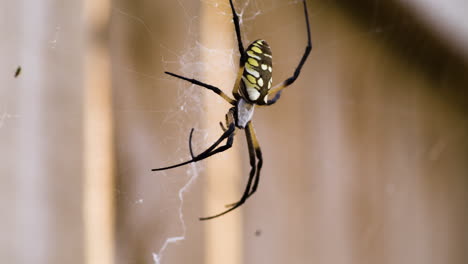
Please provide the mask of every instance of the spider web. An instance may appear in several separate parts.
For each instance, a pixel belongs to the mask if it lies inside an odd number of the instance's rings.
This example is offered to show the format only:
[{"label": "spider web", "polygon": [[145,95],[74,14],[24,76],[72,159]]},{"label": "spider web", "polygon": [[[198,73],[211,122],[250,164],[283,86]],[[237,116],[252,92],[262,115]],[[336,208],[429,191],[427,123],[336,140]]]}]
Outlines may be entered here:
[{"label": "spider web", "polygon": [[[201,18],[189,0],[176,0],[166,7],[171,10],[176,9],[178,18],[182,23],[177,34],[185,35],[181,38],[183,44],[175,48],[172,42],[167,41],[160,37],[156,31],[156,26],[149,24],[145,15],[138,14],[117,6],[113,7],[113,14],[115,18],[129,24],[133,24],[142,31],[152,46],[162,51],[158,63],[162,65],[164,70],[170,71],[187,77],[201,80],[219,87],[232,87],[232,83],[226,83],[203,80],[202,76],[207,69],[214,70],[216,75],[223,75],[237,71],[237,64],[239,57],[237,46],[226,50],[205,46],[199,41],[200,35],[198,27]],[[154,81],[163,81],[166,86],[158,89],[173,89],[177,87],[175,102],[166,108],[155,107],[144,112],[157,112],[161,113],[159,122],[163,125],[171,125],[177,129],[178,133],[160,138],[160,142],[171,145],[170,152],[156,160],[138,166],[150,166],[155,162],[161,166],[173,164],[186,160],[188,156],[187,137],[191,128],[195,127],[194,149],[199,150],[205,149],[218,135],[207,134],[208,129],[203,127],[200,120],[205,111],[202,97],[204,93],[211,93],[204,89],[159,73],[150,73],[137,69],[126,64],[121,64],[118,71],[132,78],[141,78]],[[185,166],[185,170],[165,171],[152,176],[157,179],[154,184],[162,185],[158,190],[174,197],[161,202],[166,203],[164,211],[169,214],[175,213],[176,220],[164,239],[159,238],[151,253],[153,262],[157,264],[168,262],[167,255],[168,250],[173,247],[179,247],[182,242],[187,239],[188,231],[187,222],[199,221],[195,217],[187,218],[187,211],[190,215],[202,213],[185,206],[191,189],[197,187],[198,177],[203,169],[203,165],[198,163]],[[245,46],[258,37],[250,34],[257,19],[264,18],[271,14],[278,14],[283,8],[300,8],[302,1],[298,0],[280,2],[276,1],[272,3],[265,0],[247,0],[243,1],[235,1],[236,9],[240,19],[243,42]],[[292,27],[304,27],[302,17],[291,21],[287,21],[279,26],[266,31],[260,38],[269,39],[285,33]],[[215,1],[203,0],[203,4],[209,5],[219,11],[211,15],[224,17],[228,21],[232,21],[232,15],[229,11],[229,1],[220,4]],[[141,206],[150,203],[147,198],[136,197],[123,191],[119,190],[119,199],[128,200],[135,206]],[[300,55],[295,57],[282,54],[275,55],[275,65],[284,64],[293,69]],[[334,1],[324,1],[319,10],[312,10],[309,6],[310,18],[313,27],[315,17],[328,8],[328,3]],[[369,30],[356,37],[383,32],[388,29],[380,28],[375,21]],[[200,60],[201,53],[218,58],[209,64]],[[276,81],[288,77],[289,72],[282,72],[275,76]],[[326,47],[332,47],[339,43],[321,43]],[[378,14],[378,1],[376,1],[374,17]],[[224,113],[220,113],[220,122],[224,117]],[[118,111],[134,111],[132,108]],[[213,101],[219,101],[213,94]],[[316,48],[314,54],[321,53]],[[173,177],[179,180],[166,180]],[[225,93],[230,94],[230,90],[224,90]]]},{"label": "spider web", "polygon": [[7,125],[7,123],[10,119],[17,118],[20,116],[18,115],[12,114],[8,112],[6,105],[5,107],[1,107],[0,114],[0,128],[1,128],[5,125]]},{"label": "spider web", "polygon": [[[198,41],[199,37],[199,31],[195,28],[200,19],[189,9],[186,1],[178,0],[173,7],[181,10],[180,15],[187,25],[185,34],[187,35],[183,51],[171,49],[169,44],[159,43],[159,47],[166,52],[160,60],[165,69],[177,69],[177,72],[184,76],[193,76],[198,79],[207,68],[216,69],[217,73],[222,75],[226,72],[232,72],[236,70],[239,55],[236,47],[227,50],[213,49],[205,46]],[[206,144],[201,142],[212,142],[212,138],[217,135],[208,135],[205,129],[200,128],[199,121],[191,119],[189,123],[177,122],[189,116],[199,115],[202,107],[202,97],[201,93],[206,92],[198,87],[179,81],[171,81],[169,85],[177,85],[177,99],[173,109],[167,110],[163,123],[171,122],[175,123],[179,131],[189,131],[192,126],[197,128],[196,134],[203,139],[193,142],[195,149],[203,149]],[[184,213],[185,196],[197,179],[201,171],[201,166],[197,164],[190,164],[184,172],[189,176],[184,178],[184,182],[177,192],[177,212],[178,224],[181,230],[169,236],[163,241],[161,246],[152,253],[154,263],[159,264],[164,262],[165,253],[170,246],[186,239],[187,229]],[[243,43],[248,43],[252,40],[248,37],[249,28],[245,25],[262,14],[268,13],[272,10],[278,8],[262,1],[247,0],[236,3],[236,9],[238,13],[242,30]],[[153,43],[157,37],[151,28],[142,18],[130,14],[122,9],[114,8],[115,12],[124,18],[141,25],[149,36]],[[169,164],[174,163],[175,157],[186,156],[186,134],[177,135],[177,147],[162,164]],[[219,58],[218,63],[209,65],[200,61],[200,53]],[[225,12],[220,8],[216,15],[225,17],[231,21],[232,17],[231,12]],[[131,69],[126,67],[127,71],[150,78],[157,78]],[[219,7],[217,2],[204,0],[204,4]],[[215,83],[219,87],[231,87],[233,84]],[[291,1],[286,4],[296,4],[300,1]],[[142,203],[144,199],[138,199],[138,204]],[[230,5],[227,0],[222,5]],[[180,173],[174,177],[181,177]]]},{"label": "spider web", "polygon": [[[202,19],[197,0],[113,0],[112,22],[116,27],[130,28],[122,38],[114,41],[115,32],[110,33],[114,74],[118,76],[114,90],[119,101],[115,109],[118,161],[116,170],[122,183],[114,190],[120,207],[117,211],[118,253],[129,257],[117,259],[119,263],[186,263],[179,260],[191,259],[204,225],[197,218],[203,214],[198,195],[205,177],[199,177],[205,168],[202,162],[155,174],[148,170],[188,159],[188,132],[195,127],[194,148],[198,154],[220,135],[211,132],[213,126],[220,131],[217,123],[205,125],[203,119],[208,107],[204,101],[205,94],[210,94],[213,104],[225,104],[209,91],[163,74],[164,69],[224,88],[229,95],[232,81],[204,80],[204,74],[208,69],[220,76],[236,71],[239,56],[236,45],[227,50],[201,43],[200,24]],[[10,175],[1,175],[6,250],[0,252],[0,259],[11,258],[24,262],[50,263],[51,257],[65,256],[80,262],[81,251],[70,252],[54,248],[61,241],[67,241],[66,249],[80,248],[81,229],[69,230],[70,224],[80,225],[79,190],[71,195],[65,191],[79,185],[79,170],[76,179],[54,176],[63,176],[55,172],[69,170],[59,154],[66,153],[70,165],[80,167],[80,142],[72,149],[61,149],[60,143],[51,143],[63,127],[81,126],[81,105],[69,108],[64,103],[82,101],[73,99],[71,95],[79,96],[83,78],[78,70],[83,41],[83,24],[78,15],[69,15],[82,7],[80,1],[70,1],[67,6],[48,1],[40,4],[33,1],[4,1],[2,20],[16,23],[0,23],[5,35],[0,50],[4,58],[0,75],[0,148],[3,154],[1,168],[13,171]],[[262,172],[272,167],[280,171],[281,153],[276,145],[292,138],[290,145],[302,144],[316,148],[308,158],[295,156],[292,159],[311,162],[303,165],[304,171],[315,171],[314,164],[328,172],[338,165],[347,167],[350,164],[321,159],[313,155],[338,156],[342,141],[317,142],[310,138],[308,142],[293,142],[305,133],[330,134],[330,138],[338,138],[343,131],[336,121],[328,132],[309,120],[339,119],[327,112],[336,105],[336,86],[354,89],[338,107],[353,105],[367,92],[355,91],[373,85],[378,90],[385,79],[377,77],[365,79],[370,83],[335,84],[338,71],[350,70],[364,64],[335,56],[348,56],[340,48],[355,39],[379,39],[380,43],[391,46],[399,35],[397,22],[380,19],[387,1],[370,0],[375,8],[368,13],[349,12],[361,16],[357,27],[357,19],[343,19],[342,10],[327,12],[347,1],[338,0],[309,1],[313,50],[305,67],[333,67],[334,60],[345,59],[346,65],[336,71],[314,71],[324,75],[321,82],[295,87],[283,95],[280,106],[267,109],[272,115],[256,112],[256,126],[266,159]],[[443,181],[452,182],[452,185],[441,184],[445,191],[433,186],[435,204],[405,207],[407,201],[411,205],[415,193],[426,194],[422,190],[408,188],[407,181],[390,180],[382,189],[390,198],[403,200],[390,216],[400,220],[404,214],[418,216],[401,230],[384,237],[387,256],[395,264],[404,259],[422,259],[414,256],[432,257],[427,252],[437,253],[437,259],[457,259],[449,255],[455,252],[460,240],[446,241],[466,217],[464,214],[456,221],[444,217],[453,214],[459,207],[444,203],[446,197],[466,198],[462,190],[451,190],[458,181],[451,174],[452,166],[437,166],[450,159],[449,165],[458,165],[459,153],[453,146],[466,144],[466,122],[450,133],[432,129],[425,132],[426,125],[416,124],[409,130],[400,130],[401,137],[418,135],[418,140],[432,142],[427,156],[438,171],[444,169]],[[265,252],[270,248],[253,243],[269,243],[268,228],[257,229],[254,236],[263,236],[255,242],[249,240],[243,245],[250,253],[265,254],[248,259],[249,263],[304,263],[303,254],[308,249],[290,249],[302,242],[331,244],[329,255],[343,255],[339,260],[327,263],[346,263],[349,259],[358,260],[376,247],[371,245],[383,227],[378,224],[387,224],[384,220],[372,220],[380,215],[358,205],[359,208],[346,208],[331,195],[349,190],[341,182],[337,193],[329,192],[330,197],[298,196],[325,200],[309,199],[313,206],[326,206],[327,210],[312,210],[299,216],[311,220],[310,213],[322,213],[334,217],[331,211],[362,210],[362,216],[371,219],[371,225],[360,228],[357,221],[335,222],[338,229],[323,228],[317,235],[314,229],[320,226],[305,222],[304,226],[309,232],[295,233],[301,227],[287,231],[284,241],[274,241],[280,245],[278,252]],[[287,40],[295,29],[304,29],[303,18],[282,15],[289,9],[301,10],[301,0],[235,0],[244,44],[261,37],[272,45],[275,70],[274,83],[286,79],[297,64],[305,43],[297,46]],[[403,49],[410,65],[412,60],[430,63],[420,57],[433,58],[424,51],[427,45],[425,35],[403,47],[386,50],[370,48],[369,53],[361,52],[370,46],[351,46],[368,68],[370,76],[381,65],[388,70],[392,65],[406,67],[378,54]],[[437,13],[432,24],[439,31],[456,39],[466,37],[466,34],[456,34],[466,23],[460,23],[463,16],[453,20],[454,27],[442,27],[443,19],[437,15],[459,17],[441,6],[429,4],[431,1],[389,1],[427,6],[426,13]],[[427,105],[411,105],[418,89],[405,94],[404,104],[392,104],[400,95],[392,93],[381,110],[394,113],[400,121],[419,120],[411,117]],[[283,114],[292,120],[291,123],[305,123],[300,135],[286,129],[266,133],[272,122],[276,122],[274,114],[292,110],[284,107],[284,101],[300,102],[292,115]],[[427,148],[414,148],[417,152],[411,160],[410,154],[398,155],[395,163],[383,161],[393,176],[406,175],[408,163],[419,163]],[[228,22],[232,20],[228,1],[201,0],[203,4],[213,6],[215,11],[208,15],[222,17]],[[268,181],[262,181],[262,192],[274,197],[279,176],[271,172]],[[398,233],[424,234],[421,239],[397,241]],[[430,116],[434,124],[449,128],[457,119],[441,122],[443,116]],[[304,96],[306,90],[332,88],[331,92],[320,94],[322,97]],[[328,181],[323,175],[308,176],[307,184]],[[404,148],[402,140],[390,148],[390,158]],[[333,106],[321,108],[313,104],[321,99]],[[312,113],[304,121],[297,108]],[[349,246],[350,238],[364,238],[353,247]],[[408,15],[401,16],[404,25],[413,23]],[[277,221],[273,210],[267,212],[271,222]],[[419,30],[409,29],[404,35],[421,34]],[[446,82],[438,70],[434,80]],[[59,221],[48,213],[64,213]],[[207,63],[200,55],[218,58]],[[22,73],[14,78],[16,67],[22,66]],[[422,183],[423,176],[408,183]],[[327,218],[317,214],[312,217],[325,221]],[[388,83],[393,82],[391,71],[388,72]],[[313,193],[325,185],[314,185]],[[377,109],[377,107],[363,108],[356,112],[362,114],[364,109]],[[296,214],[286,224],[292,223],[298,218]],[[427,174],[436,183],[436,174]],[[438,109],[456,111],[447,106]],[[219,112],[219,120],[223,120],[224,112]],[[80,138],[79,128],[73,138]],[[418,170],[409,173],[419,177]],[[288,255],[286,261],[277,255]],[[97,33],[107,40],[104,32]],[[433,223],[424,220],[434,217]],[[403,257],[392,253],[406,253]],[[343,227],[343,223],[356,226]],[[287,39],[283,42],[270,39]],[[121,42],[128,41],[123,49]],[[378,203],[368,206],[375,209]],[[458,48],[465,50],[468,44]]]},{"label": "spider web", "polygon": [[[121,20],[138,25],[151,41],[151,45],[157,45],[163,52],[160,62],[163,66],[164,70],[173,71],[179,74],[199,79],[207,68],[216,69],[216,74],[223,75],[236,71],[239,55],[236,47],[229,49],[215,49],[204,46],[199,40],[199,33],[197,27],[200,19],[187,1],[178,0],[170,7],[179,9],[178,15],[184,23],[186,32],[181,32],[185,37],[183,49],[174,49],[171,44],[159,40],[153,28],[141,17],[133,14],[121,8],[114,7],[114,15]],[[124,64],[119,66],[120,71],[133,77],[140,77],[152,80],[168,79],[167,85],[177,87],[176,101],[170,109],[160,109],[152,111],[163,112],[161,123],[175,126],[180,133],[169,138],[162,138],[163,142],[170,142],[175,141],[176,149],[172,149],[158,164],[172,164],[177,162],[180,157],[187,157],[187,133],[193,126],[196,130],[193,145],[195,150],[204,149],[218,135],[209,135],[206,128],[201,127],[198,117],[203,113],[202,96],[206,91],[188,83],[175,80],[166,76],[162,76],[158,73],[154,74],[144,73]],[[153,175],[161,180],[166,175],[179,178],[183,182],[177,181],[180,187],[172,195],[178,198],[168,204],[176,206],[170,211],[176,211],[177,219],[174,223],[180,227],[174,229],[170,235],[161,242],[159,248],[155,248],[152,254],[153,262],[157,264],[163,263],[166,251],[172,246],[186,239],[187,233],[187,226],[184,213],[185,197],[197,179],[204,165],[194,164],[186,165],[186,170],[166,171]],[[241,6],[236,6],[242,25],[246,22],[254,19],[263,13],[258,1],[249,0],[242,2]],[[229,1],[219,6],[215,1],[207,1],[202,3],[216,8],[220,7],[215,15],[226,17],[227,21],[232,21],[232,13],[221,11],[229,6]],[[119,190],[119,199],[130,200],[134,206],[141,206],[148,200],[141,198],[128,198],[126,193]],[[201,52],[206,56],[218,58],[214,64],[208,65],[200,60]],[[219,87],[232,87],[232,83],[216,83],[212,83]],[[244,35],[247,31],[243,30],[244,43],[250,40]],[[220,113],[220,120],[224,119],[224,113]],[[165,186],[166,190],[173,190],[173,187]],[[189,221],[199,221],[194,218]],[[171,89],[169,86],[163,89]],[[225,91],[228,95],[231,91]],[[185,122],[181,120],[190,120]]]},{"label": "spider web", "polygon": [[[133,105],[116,108],[116,116],[126,115],[130,112],[136,112],[134,120],[139,120],[142,115],[159,114],[160,119],[151,122],[159,125],[153,130],[140,126],[138,130],[140,141],[120,141],[116,144],[126,144],[134,146],[132,153],[138,161],[127,159],[127,163],[134,163],[137,168],[144,168],[139,172],[125,168],[119,172],[119,177],[138,180],[152,177],[153,181],[147,186],[155,186],[153,191],[162,193],[160,202],[151,200],[151,195],[135,183],[137,191],[132,192],[120,187],[116,191],[119,200],[131,207],[130,214],[138,217],[142,210],[150,211],[154,210],[160,214],[174,215],[174,220],[167,232],[163,230],[154,245],[151,250],[143,253],[151,258],[154,263],[170,262],[172,255],[167,254],[169,249],[180,245],[188,236],[187,221],[199,223],[197,217],[201,212],[200,208],[192,209],[185,205],[191,200],[186,198],[199,180],[199,176],[203,169],[203,164],[190,164],[183,169],[148,175],[149,168],[175,163],[188,157],[187,138],[188,132],[192,127],[196,127],[194,146],[196,150],[203,149],[219,135],[207,133],[208,129],[202,126],[200,119],[204,113],[202,95],[211,92],[164,75],[161,71],[146,71],[128,62],[117,64],[117,72],[125,80],[132,79],[123,85],[129,90],[140,88],[165,90],[176,89],[175,100],[167,107],[152,105],[144,107]],[[176,32],[159,32],[160,26],[151,24],[147,13],[133,12],[132,9],[115,5],[113,9],[113,20],[128,25],[132,25],[143,33],[143,37],[151,48],[143,55],[148,56],[154,55],[152,49],[160,51],[155,63],[163,66],[163,70],[173,71],[185,76],[192,76],[197,79],[202,77],[206,69],[215,69],[215,75],[223,75],[236,71],[239,57],[236,45],[230,49],[222,49],[204,46],[200,41],[199,25],[200,21],[199,13],[194,6],[192,0],[167,0],[165,6],[169,10],[176,10],[177,20],[183,21]],[[300,8],[301,0],[286,1],[244,0],[235,2],[240,21],[243,41],[244,45],[257,38],[256,34],[251,34],[257,19],[264,19],[273,14],[280,19],[279,12],[285,8]],[[45,40],[47,50],[66,53],[69,47],[65,44],[63,35],[70,33],[70,29],[60,23],[54,23],[48,28]],[[4,130],[17,119],[22,117],[1,93],[0,100],[0,129]],[[293,27],[304,27],[302,17],[289,21],[285,21],[279,27],[266,29],[260,37],[267,40],[283,34]],[[210,15],[224,17],[226,21],[232,21],[232,15],[229,9],[229,2],[225,1],[221,4],[208,0],[203,0],[203,4],[213,6],[217,11]],[[163,145],[171,145],[170,151],[153,159],[145,159],[142,155],[146,149],[163,149]],[[170,135],[166,134],[151,142],[151,135],[157,133],[157,129],[165,126],[172,126],[177,133]],[[284,64],[291,68],[298,58],[277,54],[275,65]],[[16,82],[32,71],[26,63],[17,79],[13,79],[15,64],[7,76]],[[182,39],[183,45],[174,46],[177,40],[169,40],[163,37],[168,35],[184,35]],[[208,64],[200,59],[201,53],[217,59]],[[232,82],[224,83],[215,80],[212,84],[221,87],[232,87]],[[135,85],[136,80],[145,80],[152,84],[145,86]],[[285,72],[274,76],[279,80],[289,74]],[[311,19],[322,11],[311,10]],[[213,95],[213,103],[222,103],[217,98]],[[219,113],[219,119],[223,121],[224,113]],[[149,223],[145,227],[155,226],[157,223]],[[325,43],[326,47],[336,43]],[[148,151],[150,157],[154,157],[153,153]],[[326,8],[326,0],[321,9]],[[230,94],[229,88],[225,93]]]}]

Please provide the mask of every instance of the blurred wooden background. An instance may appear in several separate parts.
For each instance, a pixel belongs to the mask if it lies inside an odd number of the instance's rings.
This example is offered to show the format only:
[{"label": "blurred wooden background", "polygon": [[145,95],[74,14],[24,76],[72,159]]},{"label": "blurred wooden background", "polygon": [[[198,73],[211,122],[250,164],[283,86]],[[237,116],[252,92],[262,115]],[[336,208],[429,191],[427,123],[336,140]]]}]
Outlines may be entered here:
[{"label": "blurred wooden background", "polygon": [[[214,94],[162,74],[168,70],[206,81],[231,93],[238,57],[227,0],[81,1],[14,2],[3,0],[0,4],[0,27],[4,35],[0,48],[2,60],[0,65],[0,259],[6,263],[153,263],[157,255],[162,263],[434,263],[468,263],[468,95],[468,20],[462,12],[468,5],[459,1],[404,1],[356,0],[308,1],[314,48],[297,82],[285,91],[276,105],[255,110],[254,123],[263,150],[264,162],[259,190],[241,209],[215,220],[200,223],[197,217],[213,214],[240,197],[249,171],[247,151],[243,132],[238,133],[232,150],[200,163],[160,173],[151,173],[150,169],[188,159],[188,133],[195,126],[194,143],[197,152],[209,145],[221,132],[217,121],[223,120],[228,106]],[[305,47],[306,39],[301,1],[259,0],[234,1],[242,15],[244,44],[259,38],[267,40],[273,51],[274,83],[280,82],[292,73]],[[177,241],[160,250],[171,236]],[[17,65],[22,65],[22,73],[14,79]],[[181,189],[184,200],[179,212]],[[182,213],[185,230],[178,216]]]}]

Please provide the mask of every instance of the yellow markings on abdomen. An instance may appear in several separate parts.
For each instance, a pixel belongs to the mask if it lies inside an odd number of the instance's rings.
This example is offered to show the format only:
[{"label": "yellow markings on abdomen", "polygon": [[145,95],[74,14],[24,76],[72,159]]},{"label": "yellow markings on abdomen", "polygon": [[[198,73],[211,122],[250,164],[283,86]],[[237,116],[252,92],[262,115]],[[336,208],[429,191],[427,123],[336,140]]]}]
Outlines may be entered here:
[{"label": "yellow markings on abdomen", "polygon": [[247,74],[246,76],[249,82],[253,84],[256,84],[256,78],[254,76]]},{"label": "yellow markings on abdomen", "polygon": [[256,40],[249,45],[245,52],[245,66],[241,81],[242,82],[241,91],[241,95],[247,100],[255,104],[268,104],[268,92],[272,87],[271,77],[272,71],[272,57],[269,45],[263,40]]},{"label": "yellow markings on abdomen", "polygon": [[250,49],[259,54],[262,54],[263,53],[261,49],[256,46],[254,46]]},{"label": "yellow markings on abdomen", "polygon": [[247,63],[245,69],[247,72],[257,78],[259,78],[260,77],[260,73],[256,70],[254,68],[253,69],[251,65]]},{"label": "yellow markings on abdomen", "polygon": [[254,54],[255,53],[250,50],[248,50],[247,53],[248,56],[253,58],[257,60],[261,60],[262,59],[258,56]]},{"label": "yellow markings on abdomen", "polygon": [[258,61],[252,58],[248,58],[247,62],[249,62],[247,63],[253,66],[258,67],[259,65]]},{"label": "yellow markings on abdomen", "polygon": [[249,75],[248,74],[246,79],[246,76],[242,76],[242,80],[245,86],[245,90],[247,91],[248,97],[251,101],[256,101],[260,96],[260,92],[257,88],[256,85],[251,83],[250,80],[246,80],[250,77],[248,76],[253,77]]}]

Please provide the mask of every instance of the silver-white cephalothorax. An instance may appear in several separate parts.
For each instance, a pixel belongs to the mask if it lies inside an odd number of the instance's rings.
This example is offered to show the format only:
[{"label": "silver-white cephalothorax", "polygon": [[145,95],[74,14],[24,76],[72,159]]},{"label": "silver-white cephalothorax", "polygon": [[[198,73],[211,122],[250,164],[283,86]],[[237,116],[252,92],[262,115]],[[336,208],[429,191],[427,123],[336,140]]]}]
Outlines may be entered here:
[{"label": "silver-white cephalothorax", "polygon": [[242,129],[246,127],[247,123],[251,120],[254,112],[254,105],[247,102],[243,99],[242,98],[238,101],[237,110],[237,126]]}]

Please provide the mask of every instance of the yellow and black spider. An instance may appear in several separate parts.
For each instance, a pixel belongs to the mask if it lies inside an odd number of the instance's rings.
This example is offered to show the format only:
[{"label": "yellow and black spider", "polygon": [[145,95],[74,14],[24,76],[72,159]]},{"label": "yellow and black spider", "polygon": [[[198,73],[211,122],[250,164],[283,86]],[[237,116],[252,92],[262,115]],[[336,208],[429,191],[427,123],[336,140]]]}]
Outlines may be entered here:
[{"label": "yellow and black spider", "polygon": [[[220,122],[221,127],[224,132],[219,139],[203,152],[197,155],[193,155],[192,144],[192,137],[194,129],[191,130],[189,138],[189,147],[191,156],[190,160],[174,165],[166,167],[154,169],[152,171],[166,170],[202,160],[228,149],[232,146],[236,128],[245,130],[248,146],[251,169],[247,184],[244,193],[238,202],[227,205],[228,209],[218,214],[208,217],[199,218],[202,220],[206,220],[215,218],[225,214],[235,209],[243,204],[257,189],[261,170],[263,162],[261,150],[251,121],[254,111],[255,105],[270,105],[275,103],[280,97],[282,90],[290,85],[297,79],[304,64],[312,48],[308,15],[306,0],[303,0],[303,4],[307,30],[307,45],[301,59],[292,76],[276,86],[272,87],[272,54],[269,45],[263,40],[257,40],[251,43],[246,50],[244,50],[240,31],[239,20],[232,2],[230,1],[240,56],[239,68],[236,81],[232,92],[235,99],[232,99],[218,88],[194,79],[187,78],[170,72],[164,72],[167,74],[181,79],[208,89],[216,93],[233,106],[226,115],[226,127]],[[268,95],[275,95],[272,99],[268,99]],[[226,139],[226,144],[219,146],[225,139]]]}]

